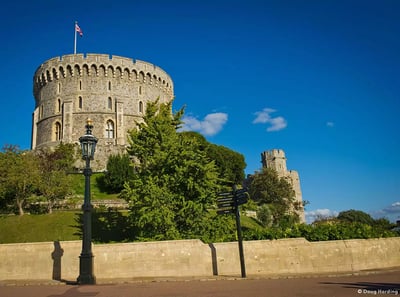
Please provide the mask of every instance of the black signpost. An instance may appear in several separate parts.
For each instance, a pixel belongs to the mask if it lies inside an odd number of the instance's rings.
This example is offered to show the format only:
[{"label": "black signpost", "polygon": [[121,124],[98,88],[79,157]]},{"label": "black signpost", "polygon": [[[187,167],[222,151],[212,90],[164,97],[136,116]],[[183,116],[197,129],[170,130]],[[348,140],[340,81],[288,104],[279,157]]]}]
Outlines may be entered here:
[{"label": "black signpost", "polygon": [[248,194],[246,189],[236,190],[235,186],[231,192],[224,192],[218,194],[217,203],[218,209],[216,213],[220,215],[231,214],[235,214],[238,240],[239,252],[241,269],[241,273],[242,279],[246,277],[245,261],[244,259],[243,242],[241,228],[240,215],[239,206],[248,202]]}]

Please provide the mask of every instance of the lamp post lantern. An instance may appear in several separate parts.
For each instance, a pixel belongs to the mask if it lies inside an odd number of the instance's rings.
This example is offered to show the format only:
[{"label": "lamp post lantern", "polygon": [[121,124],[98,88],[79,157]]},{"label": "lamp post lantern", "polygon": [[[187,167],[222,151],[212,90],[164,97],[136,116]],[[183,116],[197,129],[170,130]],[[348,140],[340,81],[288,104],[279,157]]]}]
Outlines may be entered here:
[{"label": "lamp post lantern", "polygon": [[86,130],[86,134],[80,137],[79,141],[81,145],[82,153],[82,158],[87,163],[83,172],[85,179],[85,185],[84,202],[82,206],[83,214],[83,230],[82,249],[80,257],[80,273],[77,282],[80,284],[94,284],[97,282],[93,272],[93,257],[91,240],[92,234],[92,226],[91,215],[93,207],[91,203],[90,178],[92,171],[90,167],[90,161],[94,159],[94,155],[95,149],[98,139],[92,135],[93,123],[91,119],[87,119]]}]

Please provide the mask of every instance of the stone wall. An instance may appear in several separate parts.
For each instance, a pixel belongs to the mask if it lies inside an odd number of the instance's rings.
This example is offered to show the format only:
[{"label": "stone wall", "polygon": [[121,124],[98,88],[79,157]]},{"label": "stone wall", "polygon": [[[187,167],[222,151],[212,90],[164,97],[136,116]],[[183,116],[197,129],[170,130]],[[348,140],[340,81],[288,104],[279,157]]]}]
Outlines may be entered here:
[{"label": "stone wall", "polygon": [[[53,58],[40,65],[34,74],[33,83],[33,92],[35,99],[35,108],[32,119],[32,149],[49,148],[56,147],[60,142],[69,143],[78,143],[78,138],[84,134],[86,121],[90,117],[93,121],[93,135],[98,138],[95,160],[92,164],[92,168],[97,171],[104,169],[108,158],[111,154],[124,153],[128,143],[127,138],[129,130],[136,128],[136,122],[142,121],[147,103],[159,100],[160,103],[169,103],[174,97],[172,78],[159,67],[147,62],[124,57],[99,54],[76,54]],[[83,162],[76,167],[84,167]]]},{"label": "stone wall", "polygon": [[[302,238],[294,239],[255,241],[244,242],[244,250],[247,276],[285,276],[307,274],[331,273],[331,274],[400,267],[400,237],[395,238],[316,242],[309,242]],[[210,277],[214,275],[227,276],[240,276],[240,264],[237,242],[205,244],[198,240],[182,240],[176,241],[106,244],[97,244],[93,245],[95,276],[99,279],[155,277]],[[0,245],[0,280],[49,280],[53,279],[75,281],[79,273],[79,257],[81,249],[81,241],[70,241],[66,242],[57,242],[6,244]]]},{"label": "stone wall", "polygon": [[[295,198],[298,203],[303,206],[303,199],[300,184],[300,180],[298,172],[294,170],[287,170],[287,163],[285,153],[282,149],[270,149],[272,150],[261,152],[261,162],[263,167],[274,169],[277,173],[280,178],[285,178],[292,186],[295,193]],[[305,218],[304,207],[301,207],[301,209],[297,211],[301,222],[305,223]]]}]

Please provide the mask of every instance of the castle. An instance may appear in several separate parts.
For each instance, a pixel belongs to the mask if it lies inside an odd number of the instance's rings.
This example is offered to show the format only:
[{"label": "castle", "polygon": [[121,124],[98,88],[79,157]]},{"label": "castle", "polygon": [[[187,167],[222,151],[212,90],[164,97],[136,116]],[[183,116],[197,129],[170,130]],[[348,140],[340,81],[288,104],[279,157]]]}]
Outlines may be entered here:
[{"label": "castle", "polygon": [[[303,204],[302,195],[300,184],[299,175],[297,171],[293,170],[287,170],[286,159],[284,150],[279,149],[272,149],[272,150],[261,152],[261,162],[263,167],[274,169],[277,173],[279,177],[284,178],[291,184],[295,193],[295,198],[296,202],[299,202],[301,206]],[[298,212],[301,222],[305,222],[305,217],[304,210],[303,208]]]},{"label": "castle", "polygon": [[161,103],[166,103],[174,99],[173,82],[169,75],[160,68],[148,62],[117,56],[111,56],[104,54],[74,54],[53,58],[44,62],[34,73],[33,90],[35,101],[35,107],[32,120],[32,136],[31,149],[39,149],[45,147],[56,147],[60,142],[67,143],[78,143],[78,138],[85,133],[85,125],[88,118],[92,119],[94,127],[92,134],[98,138],[95,157],[91,167],[95,170],[104,170],[109,155],[126,152],[128,131],[136,127],[136,122],[142,121],[147,102],[157,100]]},{"label": "castle", "polygon": [[[33,90],[35,101],[35,107],[32,120],[32,138],[31,149],[35,149],[56,147],[60,143],[78,143],[78,138],[85,133],[85,126],[88,118],[92,119],[94,127],[92,134],[98,138],[95,157],[91,167],[95,170],[100,171],[105,169],[108,158],[111,154],[124,153],[128,144],[127,139],[128,131],[136,127],[136,123],[142,121],[147,103],[158,99],[161,104],[169,102],[174,99],[173,82],[170,76],[162,69],[150,63],[119,56],[111,56],[104,54],[75,54],[52,58],[44,62],[36,71],[34,75]],[[275,149],[261,153],[263,166],[275,169],[280,177],[285,177],[292,185],[295,192],[296,201],[302,202],[299,177],[298,173],[293,170],[288,171],[286,165],[286,158],[283,150]],[[300,214],[300,219],[304,222],[304,210]]]}]

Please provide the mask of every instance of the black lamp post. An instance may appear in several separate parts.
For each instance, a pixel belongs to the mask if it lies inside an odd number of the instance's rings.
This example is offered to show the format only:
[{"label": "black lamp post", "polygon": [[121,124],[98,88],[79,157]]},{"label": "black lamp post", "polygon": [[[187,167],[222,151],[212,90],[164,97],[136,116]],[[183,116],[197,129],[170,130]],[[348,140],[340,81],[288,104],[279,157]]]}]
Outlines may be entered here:
[{"label": "black lamp post", "polygon": [[90,176],[92,175],[92,171],[90,167],[90,161],[94,159],[95,147],[98,139],[92,135],[93,124],[91,119],[88,119],[86,126],[86,134],[80,137],[79,139],[82,151],[82,159],[86,161],[86,166],[83,172],[85,177],[85,185],[84,204],[82,205],[83,215],[83,230],[82,251],[80,257],[80,273],[77,282],[80,284],[96,284],[96,279],[93,272],[93,258],[91,240],[92,235],[91,214],[93,206],[90,201],[91,197],[90,184]]}]

